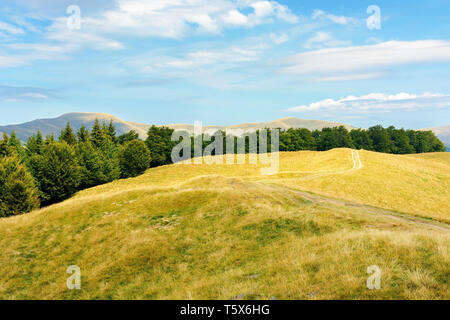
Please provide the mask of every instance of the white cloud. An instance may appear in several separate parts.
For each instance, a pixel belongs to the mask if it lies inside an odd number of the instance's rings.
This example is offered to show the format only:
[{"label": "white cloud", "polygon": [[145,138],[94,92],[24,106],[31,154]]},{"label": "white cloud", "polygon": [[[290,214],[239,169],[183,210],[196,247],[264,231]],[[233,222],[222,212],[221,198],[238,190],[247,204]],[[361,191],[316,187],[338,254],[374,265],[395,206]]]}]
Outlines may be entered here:
[{"label": "white cloud", "polygon": [[28,65],[37,60],[63,60],[68,59],[67,53],[73,51],[73,46],[67,44],[49,45],[51,44],[15,43],[2,46],[7,51],[7,55],[0,56],[0,68],[16,67],[21,66]]},{"label": "white cloud", "polygon": [[141,55],[127,58],[123,63],[124,65],[140,69],[141,71],[148,72],[187,70],[196,69],[204,67],[208,67],[219,62],[222,67],[227,67],[231,64],[238,63],[255,61],[259,58],[260,52],[260,48],[252,47],[247,47],[231,46],[226,48],[216,49],[206,49],[189,52],[180,57],[176,57],[168,55],[163,55],[153,56],[149,54]]},{"label": "white cloud", "polygon": [[0,30],[4,31],[10,34],[15,35],[19,34],[23,34],[26,32],[20,28],[14,26],[8,23],[0,21]]},{"label": "white cloud", "polygon": [[273,42],[278,45],[281,44],[285,43],[285,42],[289,41],[290,37],[286,34],[283,33],[281,34],[270,33],[270,37]]},{"label": "white cloud", "polygon": [[328,82],[343,81],[362,80],[378,78],[384,75],[383,73],[379,72],[375,72],[373,73],[349,74],[331,76],[327,77],[323,77],[315,79],[314,82]]},{"label": "white cloud", "polygon": [[321,10],[316,10],[313,12],[312,19],[315,20],[328,20],[333,22],[334,23],[344,25],[354,25],[358,26],[362,23],[357,19],[350,17],[342,16],[338,16],[331,14],[325,12]]},{"label": "white cloud", "polygon": [[0,101],[12,102],[33,101],[42,101],[47,100],[51,98],[56,98],[58,97],[55,93],[50,90],[42,88],[36,87],[28,87],[12,86],[8,86],[0,85]]},{"label": "white cloud", "polygon": [[[288,8],[275,1],[264,0],[258,1],[204,0],[118,0],[116,9],[107,11],[98,17],[85,20],[83,26],[94,32],[105,34],[106,33],[122,34],[147,37],[182,38],[193,32],[217,34],[226,28],[235,27],[252,27],[262,24],[271,23],[276,19],[291,23],[295,23],[299,20]],[[242,9],[250,9],[254,11],[246,15],[242,13]]]},{"label": "white cloud", "polygon": [[441,94],[425,93],[420,95],[405,93],[392,94],[374,93],[358,97],[354,96],[348,96],[344,98],[336,100],[332,99],[327,99],[312,103],[308,105],[303,105],[291,108],[285,111],[292,112],[324,111],[331,112],[371,113],[380,112],[385,112],[397,110],[410,111],[427,108],[446,108],[450,107],[450,95],[446,94]]},{"label": "white cloud", "polygon": [[89,19],[82,19],[82,27],[78,30],[72,30],[67,27],[67,18],[58,18],[53,20],[53,24],[48,28],[46,37],[50,40],[65,43],[70,46],[73,51],[82,49],[83,48],[88,48],[97,50],[110,49],[120,49],[124,47],[120,42],[108,39],[95,33],[90,26]]},{"label": "white cloud", "polygon": [[361,46],[354,46],[342,48],[329,48],[301,53],[283,59],[278,63],[281,67],[280,73],[291,74],[328,74],[332,73],[340,75],[346,72],[351,72],[357,70],[367,70],[403,64],[425,62],[437,62],[450,61],[450,41],[430,40],[421,40],[417,41],[391,41],[373,45]]},{"label": "white cloud", "polygon": [[336,47],[350,44],[350,41],[341,41],[334,38],[331,33],[328,32],[318,31],[315,35],[307,40],[304,45],[305,48],[313,48],[332,47]]}]

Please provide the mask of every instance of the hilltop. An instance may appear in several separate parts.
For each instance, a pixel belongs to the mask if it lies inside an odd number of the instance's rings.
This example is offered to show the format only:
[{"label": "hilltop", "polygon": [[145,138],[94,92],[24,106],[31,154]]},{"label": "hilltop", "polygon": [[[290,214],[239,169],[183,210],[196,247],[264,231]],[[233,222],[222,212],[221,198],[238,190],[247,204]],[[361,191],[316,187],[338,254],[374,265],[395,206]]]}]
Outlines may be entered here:
[{"label": "hilltop", "polygon": [[[137,132],[141,139],[145,139],[151,124],[147,124],[125,121],[120,119],[112,115],[103,113],[68,113],[56,118],[46,119],[41,119],[21,124],[0,126],[0,132],[5,132],[9,134],[14,130],[18,138],[23,141],[27,141],[28,137],[40,130],[44,136],[52,133],[57,136],[69,121],[73,127],[77,129],[83,125],[89,129],[92,127],[96,118],[102,121],[108,122],[112,120],[116,127],[117,134],[120,135],[133,130]],[[286,118],[268,122],[240,124],[231,126],[204,126],[205,132],[213,133],[218,130],[233,129],[241,129],[245,131],[253,131],[257,129],[270,128],[280,128],[284,129],[293,128],[306,128],[312,130],[320,130],[325,127],[331,127],[344,126],[349,129],[353,128],[348,125],[340,123],[317,120],[307,120],[295,118]],[[175,130],[182,130],[193,133],[193,124],[167,124],[166,126]]]},{"label": "hilltop", "polygon": [[[260,165],[193,165],[186,163],[155,168],[136,178],[118,181],[79,192],[75,197],[66,201],[22,216],[0,219],[0,243],[2,272],[0,276],[0,299],[230,299],[238,297],[245,299],[420,299],[449,299],[448,269],[450,234],[450,184],[450,157],[448,153],[403,156],[345,149],[336,149],[325,152],[304,151],[280,154],[280,172],[272,176],[261,176]],[[68,265],[79,265],[82,273],[82,289],[69,291],[66,287]],[[381,270],[381,290],[367,290],[367,267],[377,265]]]}]

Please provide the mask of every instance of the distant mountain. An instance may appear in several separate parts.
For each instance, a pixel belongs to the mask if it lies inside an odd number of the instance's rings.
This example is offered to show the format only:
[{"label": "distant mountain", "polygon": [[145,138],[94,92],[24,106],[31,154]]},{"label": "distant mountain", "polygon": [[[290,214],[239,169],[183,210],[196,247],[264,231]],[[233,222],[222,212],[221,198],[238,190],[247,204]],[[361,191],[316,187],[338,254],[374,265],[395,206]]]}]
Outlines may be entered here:
[{"label": "distant mountain", "polygon": [[[296,118],[290,117],[292,118],[285,118],[272,121],[268,122],[252,123],[247,123],[229,126],[204,126],[203,130],[209,133],[212,133],[218,130],[232,129],[237,130],[242,130],[246,132],[253,131],[258,129],[271,128],[271,129],[276,128],[286,129],[293,128],[305,128],[311,130],[320,130],[326,127],[334,127],[343,126],[348,129],[352,129],[353,127],[346,124],[336,122],[332,122],[317,120],[308,120]],[[182,130],[187,131],[191,133],[193,132],[193,125],[183,124],[172,124],[167,126],[176,130]]]},{"label": "distant mountain", "polygon": [[135,130],[142,138],[146,138],[146,132],[150,126],[145,124],[124,121],[111,115],[102,113],[68,113],[59,117],[50,119],[41,119],[21,124],[14,125],[0,126],[0,132],[5,132],[9,134],[14,130],[16,133],[17,137],[23,141],[27,141],[28,137],[40,130],[45,137],[48,134],[54,133],[57,138],[60,132],[66,125],[68,121],[74,129],[78,129],[83,125],[91,129],[97,118],[100,122],[104,121],[108,122],[112,120],[116,126],[116,130],[118,135],[122,134],[131,130]]},{"label": "distant mountain", "polygon": [[[139,134],[141,138],[145,139],[150,125],[148,124],[124,121],[112,115],[101,113],[68,113],[59,117],[50,119],[41,119],[21,124],[0,126],[0,133],[5,132],[9,134],[14,130],[18,138],[25,141],[39,129],[44,136],[52,133],[58,136],[60,132],[66,125],[68,121],[74,129],[78,129],[83,125],[91,129],[94,123],[95,119],[108,122],[112,120],[116,127],[117,134],[119,135],[127,132],[133,130]],[[257,129],[270,128],[280,128],[284,129],[295,128],[306,128],[312,130],[328,127],[344,126],[348,129],[352,129],[352,127],[343,123],[322,121],[318,120],[309,120],[294,118],[284,118],[273,121],[257,123],[248,123],[230,126],[203,126],[205,132],[212,133],[218,130],[233,129],[240,129],[244,131],[253,131]],[[166,126],[176,130],[184,130],[193,133],[193,125],[189,124],[170,124]]]},{"label": "distant mountain", "polygon": [[450,125],[445,125],[447,126],[442,126],[438,127],[423,129],[421,130],[428,130],[434,132],[443,143],[447,146],[447,150],[449,151],[450,147]]}]

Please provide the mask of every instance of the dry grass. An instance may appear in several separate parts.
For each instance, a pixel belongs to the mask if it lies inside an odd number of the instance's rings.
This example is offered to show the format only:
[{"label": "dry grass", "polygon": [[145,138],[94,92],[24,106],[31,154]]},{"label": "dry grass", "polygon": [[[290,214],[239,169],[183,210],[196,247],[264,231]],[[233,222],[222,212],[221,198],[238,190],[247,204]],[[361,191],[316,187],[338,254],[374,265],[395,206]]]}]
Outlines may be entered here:
[{"label": "dry grass", "polygon": [[[416,177],[415,184],[409,185],[409,192],[429,195],[436,203],[420,206],[427,215],[440,205],[448,205],[442,195],[448,194],[448,173],[445,162],[415,157],[381,155],[360,151],[364,167],[358,171],[347,171],[352,165],[349,150],[341,149],[323,153],[307,152],[281,154],[281,174],[266,182],[259,174],[259,168],[251,165],[209,166],[179,165],[152,169],[139,178],[120,181],[81,192],[73,199],[26,215],[0,220],[0,298],[9,299],[229,299],[242,295],[247,299],[267,299],[274,296],[280,299],[449,299],[449,233],[381,216],[369,215],[360,208],[307,201],[285,187],[287,185],[338,196],[373,204],[385,197],[384,207],[394,208],[400,202],[404,204],[401,211],[415,213],[412,207],[420,202],[405,191],[397,199],[389,196],[389,190],[397,190],[402,184],[395,180],[404,175],[403,189]],[[362,183],[373,178],[375,187],[381,182],[380,170],[393,181],[382,189],[371,189],[383,194],[363,199],[366,193],[353,186],[359,178]],[[82,274],[82,289],[69,291],[66,287],[66,267],[74,264],[80,266]],[[382,271],[382,289],[373,291],[366,288],[367,269],[371,265],[378,265]],[[324,175],[311,180],[302,178],[317,174],[318,170]],[[445,221],[445,210],[441,210],[438,217]],[[433,195],[433,188],[443,191],[441,195]],[[346,174],[325,174],[345,170]]]}]

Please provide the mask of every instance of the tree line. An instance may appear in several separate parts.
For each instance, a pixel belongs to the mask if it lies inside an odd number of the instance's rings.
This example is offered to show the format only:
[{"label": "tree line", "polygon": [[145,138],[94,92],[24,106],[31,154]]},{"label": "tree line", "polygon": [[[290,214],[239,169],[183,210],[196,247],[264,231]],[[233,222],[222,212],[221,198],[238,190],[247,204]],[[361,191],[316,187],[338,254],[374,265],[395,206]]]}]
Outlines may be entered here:
[{"label": "tree line", "polygon": [[[421,131],[398,129],[392,126],[385,128],[379,125],[366,129],[352,129],[350,131],[343,126],[310,131],[304,128],[280,130],[279,135],[279,151],[284,152],[307,150],[316,151],[325,151],[337,148],[344,148],[361,149],[383,153],[400,154],[429,153],[427,152],[446,152],[445,145],[436,136],[432,131]],[[245,145],[245,153],[254,152],[260,152],[258,142],[260,138],[260,130],[245,134],[239,137],[227,135],[224,131],[219,131],[212,135],[204,134],[200,137],[190,137],[190,146],[200,143],[204,151],[210,144],[218,139],[224,139],[220,144],[224,146],[221,154],[226,154],[227,142],[231,142],[234,146],[234,153],[239,153],[237,145]],[[271,151],[271,129],[266,129],[267,134],[264,139],[267,139],[268,151]],[[192,149],[191,157],[195,156]],[[253,149],[251,146],[251,141],[253,141]]]},{"label": "tree line", "polygon": [[[90,131],[84,126],[75,131],[68,122],[57,139],[52,133],[44,138],[40,131],[28,138],[24,146],[12,131],[11,136],[4,134],[0,144],[0,217],[15,215],[26,212],[67,199],[78,191],[123,178],[134,177],[141,174],[150,167],[172,164],[172,151],[176,145],[183,141],[182,137],[177,141],[172,141],[173,129],[153,126],[148,129],[146,141],[140,140],[137,132],[133,131],[117,136],[113,122],[106,123],[96,120]],[[324,151],[336,148],[355,148],[387,153],[403,154],[446,151],[444,145],[431,131],[417,131],[376,126],[368,129],[356,129],[349,131],[344,127],[326,128],[321,130],[295,129],[281,130],[279,134],[279,151],[317,150]],[[187,135],[190,145],[200,144],[202,152],[218,139],[224,139],[222,154],[226,154],[226,145],[230,138],[234,145],[234,153],[261,152],[251,146],[250,140],[259,138],[260,130],[243,136],[226,136],[224,132],[219,131],[213,135],[204,134],[196,137]],[[268,152],[271,151],[270,130],[268,129]],[[194,148],[190,148],[191,154],[184,157],[195,157]],[[244,145],[244,150],[238,149],[237,145]],[[213,155],[221,151],[215,150]]]}]

